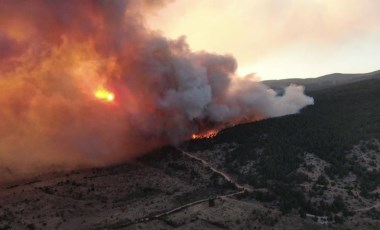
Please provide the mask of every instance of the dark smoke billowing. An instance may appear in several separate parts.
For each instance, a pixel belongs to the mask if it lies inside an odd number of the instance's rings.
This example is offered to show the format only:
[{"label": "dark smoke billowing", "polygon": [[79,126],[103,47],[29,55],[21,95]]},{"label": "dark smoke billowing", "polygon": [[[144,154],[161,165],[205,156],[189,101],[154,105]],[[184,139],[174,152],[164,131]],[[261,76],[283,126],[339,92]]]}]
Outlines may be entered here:
[{"label": "dark smoke billowing", "polygon": [[[313,103],[313,99],[303,94],[303,86],[289,86],[282,97],[277,97],[274,91],[248,77],[240,78],[235,75],[237,64],[232,56],[191,51],[184,38],[171,40],[145,28],[143,14],[155,10],[167,1],[99,0],[0,0],[0,182],[14,176],[51,168],[70,168],[82,166],[102,165],[128,158],[163,144],[174,143],[189,138],[194,134],[236,123],[295,113],[305,106]],[[93,94],[99,87],[112,91],[116,99],[111,103],[97,99]]]}]

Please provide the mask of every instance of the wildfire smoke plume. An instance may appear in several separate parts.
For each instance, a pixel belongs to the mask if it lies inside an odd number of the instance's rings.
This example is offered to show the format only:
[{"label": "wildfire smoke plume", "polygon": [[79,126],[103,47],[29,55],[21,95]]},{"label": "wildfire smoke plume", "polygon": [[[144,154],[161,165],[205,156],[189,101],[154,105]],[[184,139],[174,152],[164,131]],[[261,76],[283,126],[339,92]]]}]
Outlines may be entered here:
[{"label": "wildfire smoke plume", "polygon": [[192,137],[193,133],[203,133],[240,122],[295,113],[305,106],[313,103],[313,99],[304,95],[302,86],[289,86],[282,97],[278,97],[274,91],[248,77],[239,79],[235,73],[237,65],[233,56],[191,51],[184,37],[172,40],[146,28],[144,24],[144,15],[156,9],[166,1],[102,0],[33,0],[0,0],[0,181],[27,174],[60,167],[64,169],[86,166],[103,165],[130,158],[160,145],[179,142]]}]

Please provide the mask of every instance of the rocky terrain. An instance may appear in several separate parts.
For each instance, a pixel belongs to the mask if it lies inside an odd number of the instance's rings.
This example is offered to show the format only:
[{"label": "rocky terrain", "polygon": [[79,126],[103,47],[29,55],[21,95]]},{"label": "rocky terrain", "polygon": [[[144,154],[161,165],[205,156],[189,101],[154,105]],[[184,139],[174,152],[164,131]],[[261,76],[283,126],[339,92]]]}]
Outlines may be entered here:
[{"label": "rocky terrain", "polygon": [[314,92],[315,106],[308,107],[299,114],[235,126],[221,131],[216,137],[190,140],[177,147],[166,147],[156,150],[130,162],[105,168],[98,168],[39,176],[25,180],[0,185],[0,229],[377,229],[380,224],[379,194],[380,190],[380,107],[380,80],[370,80]]},{"label": "rocky terrain", "polygon": [[[172,149],[165,149],[133,162],[113,167],[71,172],[64,175],[52,175],[18,183],[9,184],[1,188],[0,213],[0,229],[174,229],[271,229],[275,228],[281,229],[285,226],[294,227],[292,219],[300,219],[297,214],[282,215],[275,206],[265,204],[246,196],[252,192],[239,189],[230,182],[197,160],[191,159],[178,150]],[[299,223],[299,227],[312,226],[317,226],[313,221],[305,219]]]}]

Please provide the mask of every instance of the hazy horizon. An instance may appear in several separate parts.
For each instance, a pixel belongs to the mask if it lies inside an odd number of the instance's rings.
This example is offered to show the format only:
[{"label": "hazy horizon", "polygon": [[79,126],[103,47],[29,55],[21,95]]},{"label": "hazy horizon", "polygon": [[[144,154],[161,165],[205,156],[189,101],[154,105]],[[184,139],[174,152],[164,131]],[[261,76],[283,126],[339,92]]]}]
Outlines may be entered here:
[{"label": "hazy horizon", "polygon": [[380,57],[376,54],[380,53],[380,28],[377,23],[380,19],[376,11],[380,6],[380,2],[367,0],[363,1],[315,0],[306,1],[292,0],[249,0],[235,1],[199,0],[190,2],[184,1],[172,1],[163,8],[157,11],[148,18],[148,25],[154,29],[159,30],[167,37],[174,38],[184,35],[193,51],[204,50],[211,52],[232,54],[238,61],[238,74],[243,75],[253,72],[263,80],[294,78],[312,78],[333,73],[365,73],[379,70]]}]

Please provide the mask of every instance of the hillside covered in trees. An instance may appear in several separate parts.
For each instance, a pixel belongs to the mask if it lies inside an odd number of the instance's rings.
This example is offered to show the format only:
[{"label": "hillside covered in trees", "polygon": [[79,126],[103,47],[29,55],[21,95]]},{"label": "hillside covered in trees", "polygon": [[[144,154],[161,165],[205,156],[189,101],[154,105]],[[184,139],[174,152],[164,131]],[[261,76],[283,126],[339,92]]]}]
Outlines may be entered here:
[{"label": "hillside covered in trees", "polygon": [[191,140],[176,146],[167,146],[153,151],[130,162],[103,168],[95,168],[44,175],[0,186],[0,229],[193,229],[322,229],[366,229],[377,230],[380,225],[380,80],[372,79],[316,91],[309,91],[309,95],[315,98],[315,105],[307,107],[298,114],[237,125],[221,131],[216,137]]},{"label": "hillside covered in trees", "polygon": [[[214,163],[235,176],[243,183],[251,185],[257,189],[267,189],[267,193],[256,193],[256,198],[266,201],[276,201],[284,213],[297,209],[302,215],[306,213],[331,216],[335,214],[338,220],[343,216],[353,216],[358,207],[376,203],[379,197],[380,175],[380,144],[380,79],[372,79],[308,93],[315,98],[315,105],[306,108],[298,114],[246,124],[238,125],[221,131],[215,138],[209,139],[194,140],[184,145],[188,150],[197,153],[211,161],[215,156],[215,152],[219,152],[219,160]],[[360,204],[356,204],[358,200],[364,201]],[[379,217],[378,211],[375,216]]]}]

